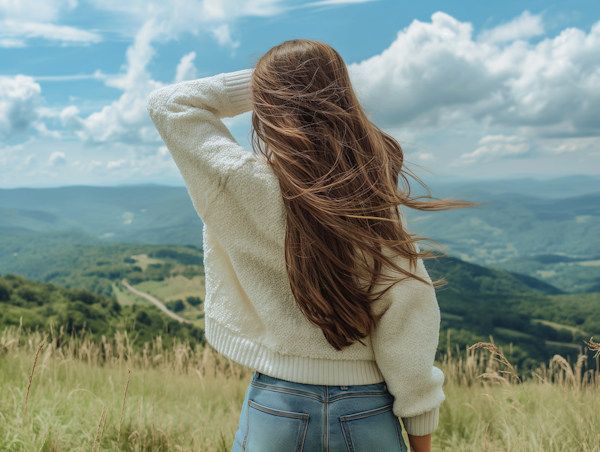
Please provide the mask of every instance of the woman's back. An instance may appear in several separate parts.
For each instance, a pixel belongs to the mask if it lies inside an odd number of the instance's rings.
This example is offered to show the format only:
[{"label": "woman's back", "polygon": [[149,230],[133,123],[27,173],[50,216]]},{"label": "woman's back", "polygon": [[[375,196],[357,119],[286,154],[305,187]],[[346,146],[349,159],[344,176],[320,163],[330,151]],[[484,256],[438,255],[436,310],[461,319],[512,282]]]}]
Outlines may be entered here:
[{"label": "woman's back", "polygon": [[[442,388],[444,374],[433,365],[439,337],[440,313],[432,283],[420,257],[425,255],[392,210],[400,204],[424,210],[459,208],[462,202],[421,203],[398,191],[398,172],[402,165],[401,148],[388,136],[379,132],[357,109],[349,114],[350,106],[359,107],[354,97],[346,98],[348,79],[338,54],[334,85],[323,79],[328,91],[307,92],[312,79],[303,80],[301,87],[290,81],[279,90],[264,84],[275,83],[262,65],[260,83],[251,68],[168,86],[152,92],[148,100],[148,111],[183,176],[193,204],[204,223],[204,262],[206,278],[205,339],[221,354],[270,378],[279,385],[311,385],[307,391],[325,399],[343,388],[385,384],[393,415],[402,419],[410,435],[427,435],[437,428],[440,405],[445,398]],[[234,139],[221,120],[254,109],[253,128],[270,145],[265,160],[245,150]],[[326,118],[335,113],[341,116],[323,130],[315,115]],[[356,119],[357,141],[346,140],[347,125]],[[294,105],[318,108],[312,116]],[[289,413],[290,418],[303,419],[302,412]],[[384,286],[379,276],[397,282]],[[274,114],[277,105],[290,114]],[[294,50],[308,41],[293,41]],[[337,168],[336,179],[325,178]],[[284,75],[286,68],[270,65]],[[314,71],[331,70],[317,64]],[[378,276],[369,287],[374,268]]]}]

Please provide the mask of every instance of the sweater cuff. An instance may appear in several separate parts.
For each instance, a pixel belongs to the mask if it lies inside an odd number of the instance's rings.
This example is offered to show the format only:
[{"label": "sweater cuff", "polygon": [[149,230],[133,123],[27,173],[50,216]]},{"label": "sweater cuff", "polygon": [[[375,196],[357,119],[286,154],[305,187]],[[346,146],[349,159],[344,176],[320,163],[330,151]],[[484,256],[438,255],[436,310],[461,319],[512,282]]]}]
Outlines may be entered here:
[{"label": "sweater cuff", "polygon": [[231,109],[227,117],[232,117],[248,111],[252,110],[251,79],[254,69],[252,68],[233,72],[226,73],[223,75],[225,88],[231,105]]},{"label": "sweater cuff", "polygon": [[408,434],[415,436],[424,436],[430,434],[438,427],[439,421],[439,407],[438,407],[430,411],[417,416],[402,418],[405,429]]}]

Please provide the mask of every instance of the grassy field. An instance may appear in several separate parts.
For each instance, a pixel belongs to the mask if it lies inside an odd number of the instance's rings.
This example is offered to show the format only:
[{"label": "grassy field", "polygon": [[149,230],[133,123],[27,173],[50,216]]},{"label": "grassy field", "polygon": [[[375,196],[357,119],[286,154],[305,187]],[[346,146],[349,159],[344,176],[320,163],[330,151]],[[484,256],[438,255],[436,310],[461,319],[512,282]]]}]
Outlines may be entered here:
[{"label": "grassy field", "polygon": [[172,300],[185,298],[191,296],[198,296],[203,300],[206,293],[204,283],[204,276],[196,276],[190,279],[186,278],[182,275],[178,275],[162,281],[144,281],[135,285],[138,290],[148,293],[166,302]]},{"label": "grassy field", "polygon": [[115,282],[112,285],[113,293],[115,297],[120,304],[125,306],[130,305],[136,304],[141,305],[152,305],[149,301],[139,296],[128,290],[123,286]]},{"label": "grassy field", "polygon": [[[233,363],[208,347],[191,348],[182,342],[166,350],[159,336],[138,353],[131,350],[127,333],[118,334],[114,340],[96,344],[81,338],[51,337],[10,328],[0,335],[0,451],[230,451],[237,428],[242,402],[253,371]],[[581,361],[572,365],[559,356],[532,372],[531,378],[521,383],[512,372],[510,364],[492,343],[477,343],[470,350],[447,351],[435,365],[444,370],[446,399],[440,409],[440,425],[433,434],[433,451],[512,451],[569,451],[600,452],[600,371],[582,368]]]},{"label": "grassy field", "polygon": [[552,327],[558,330],[563,329],[573,332],[578,332],[583,334],[587,334],[584,331],[579,328],[578,328],[571,326],[549,321],[541,319],[531,319],[532,324],[533,323],[541,323]]},{"label": "grassy field", "polygon": [[[133,287],[152,296],[165,304],[170,301],[177,300],[183,300],[185,309],[176,314],[190,321],[199,328],[204,329],[204,314],[203,305],[194,306],[186,302],[187,297],[199,297],[204,301],[206,293],[204,282],[204,276],[195,276],[191,278],[187,278],[181,275],[177,275],[161,281],[144,281],[137,284]],[[144,299],[128,291],[123,298]],[[121,296],[127,290],[121,286]]]},{"label": "grassy field", "polygon": [[149,264],[164,264],[164,261],[159,259],[151,258],[146,254],[140,254],[138,255],[131,255],[130,257],[136,261],[136,265],[137,265],[143,269],[141,270],[146,270]]}]

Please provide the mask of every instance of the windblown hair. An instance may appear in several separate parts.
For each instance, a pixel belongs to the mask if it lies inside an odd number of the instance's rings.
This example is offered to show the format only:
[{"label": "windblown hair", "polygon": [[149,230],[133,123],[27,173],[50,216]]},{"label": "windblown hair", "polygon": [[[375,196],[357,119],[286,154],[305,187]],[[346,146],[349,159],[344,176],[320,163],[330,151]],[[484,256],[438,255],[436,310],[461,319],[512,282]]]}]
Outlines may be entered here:
[{"label": "windblown hair", "polygon": [[[391,249],[395,255],[409,259],[411,272],[415,270],[419,259],[438,258],[431,250],[419,252],[411,244],[420,240],[440,243],[432,239],[417,238],[403,227],[399,205],[419,210],[432,211],[469,207],[481,204],[461,200],[449,201],[433,198],[424,183],[404,166],[403,152],[399,143],[369,120],[353,91],[346,66],[340,55],[328,45],[314,40],[297,39],[286,41],[272,48],[257,61],[251,84],[253,102],[252,125],[252,146],[256,154],[262,155],[278,178],[286,211],[285,259],[291,288],[297,304],[307,320],[321,329],[327,341],[337,350],[342,349],[368,336],[376,325],[369,304],[379,299],[397,283],[411,277],[436,287],[446,282],[443,278],[430,282],[401,268],[381,251],[383,246]],[[417,180],[427,190],[428,196],[412,197],[405,173]],[[405,275],[401,280],[381,274],[382,266],[388,266]],[[381,278],[394,282],[382,291],[371,293],[376,282]],[[365,272],[371,276],[368,288],[360,285],[358,280]],[[367,262],[364,255],[372,257],[374,269]],[[407,189],[399,190],[399,177]],[[431,202],[420,202],[421,197],[436,200]]]}]

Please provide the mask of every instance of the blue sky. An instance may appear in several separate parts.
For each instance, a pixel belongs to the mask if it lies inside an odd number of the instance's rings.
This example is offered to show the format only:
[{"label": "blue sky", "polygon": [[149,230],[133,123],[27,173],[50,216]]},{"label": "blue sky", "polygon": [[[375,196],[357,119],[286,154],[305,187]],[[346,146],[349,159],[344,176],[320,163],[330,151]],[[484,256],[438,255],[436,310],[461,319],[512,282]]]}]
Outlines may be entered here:
[{"label": "blue sky", "polygon": [[[137,0],[0,0],[0,187],[134,184],[138,183],[183,184],[181,177],[146,113],[145,100],[149,92],[168,83],[248,68],[268,49],[290,38],[316,39],[334,47],[344,58],[360,101],[373,122],[400,141],[410,168],[427,179],[460,177],[473,178],[548,177],[573,174],[600,174],[600,3],[596,1],[402,2],[395,0],[333,0],[319,1],[249,0],[159,1]],[[240,144],[250,150],[250,112],[224,121]]]}]

